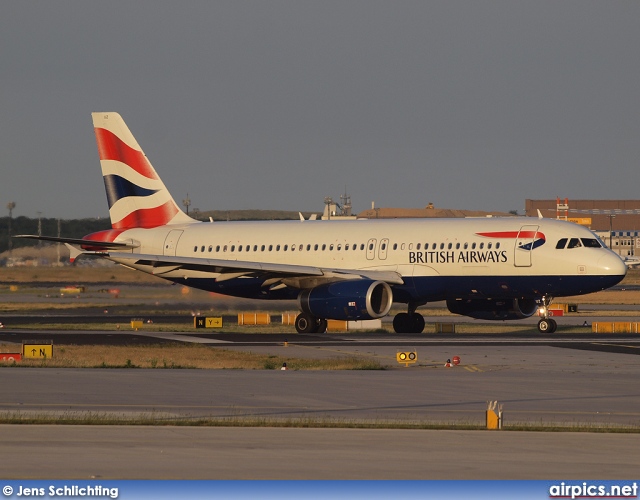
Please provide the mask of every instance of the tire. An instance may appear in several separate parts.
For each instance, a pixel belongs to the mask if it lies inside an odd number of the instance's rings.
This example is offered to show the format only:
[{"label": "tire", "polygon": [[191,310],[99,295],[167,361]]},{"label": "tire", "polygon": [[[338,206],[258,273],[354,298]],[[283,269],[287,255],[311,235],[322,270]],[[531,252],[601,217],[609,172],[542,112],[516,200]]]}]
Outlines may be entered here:
[{"label": "tire", "polygon": [[318,328],[318,319],[311,315],[306,313],[300,313],[295,320],[295,327],[298,333],[316,333]]},{"label": "tire", "polygon": [[425,322],[424,318],[421,314],[415,313],[410,315],[411,321],[411,333],[422,333],[425,326]]},{"label": "tire", "polygon": [[552,333],[552,329],[553,325],[552,320],[542,318],[538,323],[538,329],[540,333]]},{"label": "tire", "polygon": [[398,313],[393,320],[393,328],[396,333],[410,333],[410,326],[411,328],[410,318],[408,313]]},{"label": "tire", "polygon": [[317,326],[316,333],[326,333],[328,323],[326,319],[321,318],[317,320]]}]

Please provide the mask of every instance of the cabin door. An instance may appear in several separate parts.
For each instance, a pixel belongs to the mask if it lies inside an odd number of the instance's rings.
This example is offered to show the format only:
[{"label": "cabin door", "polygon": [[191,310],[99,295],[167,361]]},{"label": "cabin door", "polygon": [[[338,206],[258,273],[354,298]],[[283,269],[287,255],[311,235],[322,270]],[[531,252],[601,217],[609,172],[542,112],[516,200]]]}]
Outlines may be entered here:
[{"label": "cabin door", "polygon": [[517,267],[530,267],[532,264],[531,254],[534,244],[539,226],[535,225],[526,225],[521,227],[520,231],[519,231],[515,241],[514,256],[514,265]]},{"label": "cabin door", "polygon": [[165,256],[176,256],[176,251],[177,243],[183,232],[183,230],[171,230],[167,236],[164,243],[164,250],[163,252]]}]

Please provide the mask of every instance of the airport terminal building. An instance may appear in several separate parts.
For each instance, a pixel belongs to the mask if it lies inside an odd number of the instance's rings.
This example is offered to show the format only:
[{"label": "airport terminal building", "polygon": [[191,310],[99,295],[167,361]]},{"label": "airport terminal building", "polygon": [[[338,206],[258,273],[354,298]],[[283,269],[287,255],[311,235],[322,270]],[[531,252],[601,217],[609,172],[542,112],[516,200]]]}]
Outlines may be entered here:
[{"label": "airport terminal building", "polygon": [[599,235],[602,240],[616,252],[623,257],[640,255],[640,200],[569,200],[565,198],[552,200],[525,200],[525,215],[533,217],[538,216],[538,210],[546,218],[555,218],[572,221],[588,227]]}]

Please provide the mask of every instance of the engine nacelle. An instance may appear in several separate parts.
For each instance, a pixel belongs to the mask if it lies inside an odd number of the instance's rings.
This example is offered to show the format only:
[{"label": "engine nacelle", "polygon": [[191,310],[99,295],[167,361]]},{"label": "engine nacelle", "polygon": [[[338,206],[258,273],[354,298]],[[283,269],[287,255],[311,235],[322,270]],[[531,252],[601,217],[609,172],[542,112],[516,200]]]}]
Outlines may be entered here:
[{"label": "engine nacelle", "polygon": [[298,298],[301,310],[318,318],[342,320],[363,320],[380,318],[388,314],[393,302],[393,296],[391,288],[385,281],[363,280],[357,280],[338,281],[302,291]]},{"label": "engine nacelle", "polygon": [[472,299],[468,300],[458,299],[451,299],[447,300],[447,306],[450,312],[471,317],[476,319],[489,320],[509,320],[526,318],[531,316],[538,310],[538,305],[535,299],[525,298],[516,298],[512,299]]}]

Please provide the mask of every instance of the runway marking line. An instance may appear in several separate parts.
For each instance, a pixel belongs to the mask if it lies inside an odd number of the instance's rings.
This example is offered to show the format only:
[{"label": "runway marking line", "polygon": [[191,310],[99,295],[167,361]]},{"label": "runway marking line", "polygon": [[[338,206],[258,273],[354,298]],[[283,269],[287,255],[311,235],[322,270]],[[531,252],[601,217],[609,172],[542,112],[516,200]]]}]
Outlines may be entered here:
[{"label": "runway marking line", "polygon": [[640,346],[635,346],[620,344],[605,343],[599,342],[593,342],[590,344],[595,345],[599,345],[616,347],[620,347],[632,349],[636,349],[640,348]]}]

